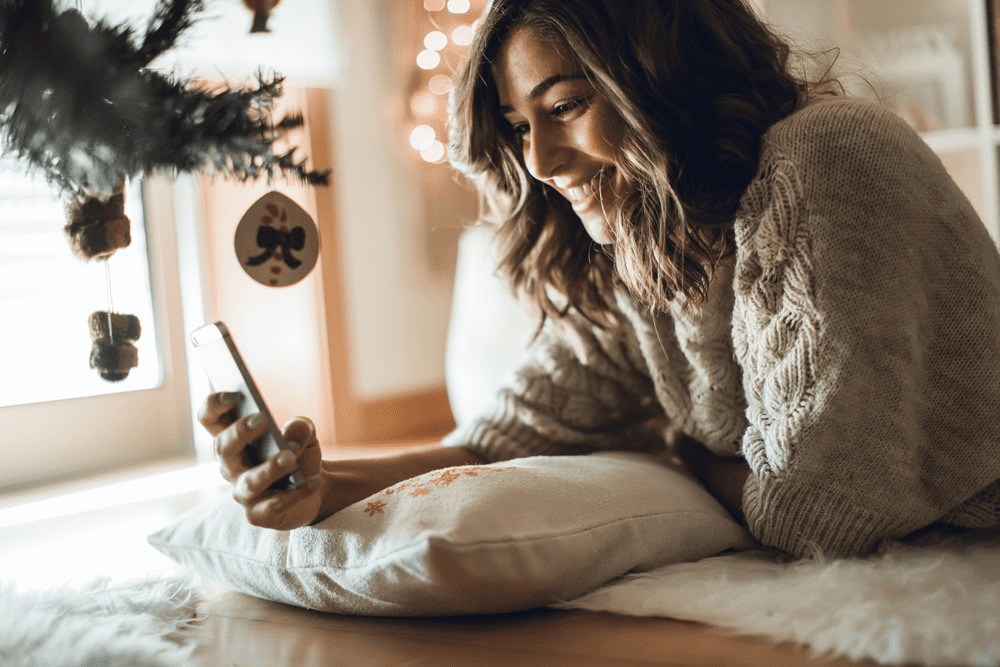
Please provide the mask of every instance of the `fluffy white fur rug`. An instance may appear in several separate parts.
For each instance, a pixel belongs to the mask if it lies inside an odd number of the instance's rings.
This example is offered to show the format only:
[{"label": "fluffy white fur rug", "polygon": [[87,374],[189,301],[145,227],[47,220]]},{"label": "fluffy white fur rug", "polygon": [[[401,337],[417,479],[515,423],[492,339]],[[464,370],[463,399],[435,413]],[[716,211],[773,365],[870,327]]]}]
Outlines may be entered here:
[{"label": "fluffy white fur rug", "polygon": [[651,572],[627,576],[574,601],[556,606],[704,622],[737,634],[763,635],[778,641],[808,645],[814,654],[873,660],[885,664],[1000,666],[1000,533],[930,540],[920,544],[892,544],[868,559],[788,561],[762,551],[727,554],[696,562],[667,566]]},{"label": "fluffy white fur rug", "polygon": [[112,665],[127,665],[131,667],[176,667],[186,664],[194,647],[191,632],[182,632],[194,617],[197,598],[194,587],[184,579],[147,578],[115,585],[107,580],[97,580],[79,590],[67,587],[45,591],[17,592],[13,584],[0,584],[0,665],[7,667],[94,667]]}]

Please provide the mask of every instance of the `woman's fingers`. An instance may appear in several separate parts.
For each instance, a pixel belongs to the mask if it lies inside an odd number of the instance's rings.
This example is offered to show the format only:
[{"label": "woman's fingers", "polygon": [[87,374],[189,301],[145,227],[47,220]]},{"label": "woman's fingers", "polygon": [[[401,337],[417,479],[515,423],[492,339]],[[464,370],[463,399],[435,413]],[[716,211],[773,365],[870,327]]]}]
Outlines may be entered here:
[{"label": "woman's fingers", "polygon": [[288,421],[283,428],[283,434],[286,440],[297,443],[300,447],[299,452],[300,454],[306,447],[318,445],[316,430],[312,421],[308,418],[299,416]]},{"label": "woman's fingers", "polygon": [[[321,482],[318,477],[306,480],[302,487],[293,491],[282,491],[269,495],[262,495],[257,502],[244,505],[248,522],[256,526],[277,529],[288,529],[302,526],[311,522],[315,517],[318,507],[314,508],[309,516],[304,519],[297,519],[298,509],[297,505],[308,499],[314,499],[316,490]],[[286,520],[292,521],[290,526]]]},{"label": "woman's fingers", "polygon": [[208,395],[198,410],[198,421],[215,437],[232,424],[235,420],[234,408],[242,398],[241,394],[234,392],[219,392]]},{"label": "woman's fingers", "polygon": [[284,451],[273,456],[262,464],[248,470],[240,475],[234,484],[233,495],[236,500],[242,504],[248,506],[269,490],[271,485],[295,469],[296,457],[290,451]]},{"label": "woman's fingers", "polygon": [[222,474],[225,479],[231,482],[248,470],[247,460],[245,455],[245,451],[248,444],[265,433],[267,429],[267,421],[263,414],[256,413],[236,421],[216,435],[214,443],[216,455],[219,461]]},{"label": "woman's fingers", "polygon": [[[288,422],[283,429],[284,437],[292,446],[291,450],[279,452],[259,465],[251,465],[246,449],[249,444],[267,432],[267,419],[260,413],[235,420],[234,395],[214,394],[207,398],[199,412],[199,420],[211,432],[215,434],[215,452],[219,460],[221,476],[233,485],[232,492],[233,498],[244,507],[248,522],[256,526],[280,530],[288,530],[315,522],[322,503],[320,492],[322,484],[321,472],[322,454],[314,424],[306,418],[298,417]],[[305,479],[301,489],[276,491],[271,488],[273,484],[293,471],[297,464]]]},{"label": "woman's fingers", "polygon": [[264,463],[242,474],[234,484],[233,495],[234,499],[245,507],[248,522],[255,526],[281,529],[284,524],[284,514],[295,507],[299,503],[313,495],[321,481],[316,477],[306,480],[301,488],[290,491],[272,492],[270,488],[272,484],[292,471],[296,463],[296,458],[289,450],[277,454]]}]

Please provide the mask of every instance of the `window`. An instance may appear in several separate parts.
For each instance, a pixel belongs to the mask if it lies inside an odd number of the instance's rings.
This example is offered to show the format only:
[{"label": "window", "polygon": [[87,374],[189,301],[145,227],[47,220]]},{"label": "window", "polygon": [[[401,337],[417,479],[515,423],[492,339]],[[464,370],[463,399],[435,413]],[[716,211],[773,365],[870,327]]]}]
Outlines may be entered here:
[{"label": "window", "polygon": [[[73,255],[61,230],[65,223],[63,205],[43,181],[27,176],[22,163],[4,156],[0,160],[0,304],[3,313],[0,342],[0,449],[6,463],[0,470],[0,486],[10,488],[70,474],[114,468],[152,458],[191,451],[191,424],[176,268],[176,252],[171,187],[165,180],[132,185],[126,195],[126,212],[132,223],[132,244],[105,262],[84,262]],[[138,315],[143,330],[137,345],[140,363],[122,383],[106,383],[89,366],[90,341],[87,318],[94,310],[107,310],[109,276],[114,311]]]},{"label": "window", "polygon": [[[156,344],[157,332],[153,313],[145,228],[140,187],[134,182],[126,193],[126,215],[131,219],[131,246],[118,250],[109,261],[84,261],[72,255],[62,229],[66,222],[63,201],[42,180],[28,176],[19,160],[0,157],[0,200],[2,240],[0,247],[0,312],[4,312],[3,349],[8,352],[0,356],[0,376],[9,380],[0,384],[0,407],[154,388],[162,382],[161,360]],[[138,316],[143,331],[138,342],[140,364],[121,382],[111,383],[101,379],[89,365],[91,343],[87,321],[91,312],[109,309]]]}]

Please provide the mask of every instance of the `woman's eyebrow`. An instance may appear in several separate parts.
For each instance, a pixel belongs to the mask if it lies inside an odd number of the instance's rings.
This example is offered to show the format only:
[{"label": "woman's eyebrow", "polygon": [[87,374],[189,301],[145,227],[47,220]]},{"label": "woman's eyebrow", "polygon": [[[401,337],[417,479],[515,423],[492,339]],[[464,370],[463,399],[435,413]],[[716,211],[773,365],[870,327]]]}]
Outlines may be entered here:
[{"label": "woman's eyebrow", "polygon": [[[586,77],[581,74],[556,74],[547,78],[535,86],[528,95],[528,100],[534,100],[541,96],[556,84],[564,81],[585,79]],[[515,110],[511,105],[500,105],[501,114],[507,114]]]}]

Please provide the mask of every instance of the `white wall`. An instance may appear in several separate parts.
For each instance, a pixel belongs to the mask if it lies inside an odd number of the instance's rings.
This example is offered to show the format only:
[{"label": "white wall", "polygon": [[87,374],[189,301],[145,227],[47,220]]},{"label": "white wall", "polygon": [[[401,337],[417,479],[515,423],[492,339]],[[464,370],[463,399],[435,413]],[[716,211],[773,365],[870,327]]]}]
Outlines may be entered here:
[{"label": "white wall", "polygon": [[444,346],[451,295],[451,282],[429,274],[420,250],[423,246],[422,196],[396,142],[391,114],[393,102],[391,59],[388,30],[389,3],[384,0],[342,2],[341,9],[348,39],[348,61],[337,89],[331,93],[332,125],[336,155],[334,167],[340,222],[342,262],[351,363],[356,393],[360,399],[376,398],[444,385]]}]

